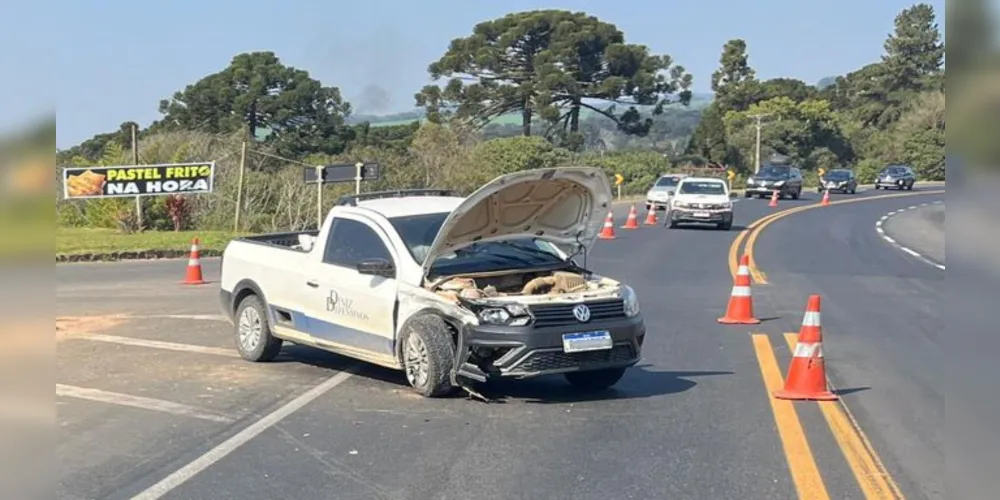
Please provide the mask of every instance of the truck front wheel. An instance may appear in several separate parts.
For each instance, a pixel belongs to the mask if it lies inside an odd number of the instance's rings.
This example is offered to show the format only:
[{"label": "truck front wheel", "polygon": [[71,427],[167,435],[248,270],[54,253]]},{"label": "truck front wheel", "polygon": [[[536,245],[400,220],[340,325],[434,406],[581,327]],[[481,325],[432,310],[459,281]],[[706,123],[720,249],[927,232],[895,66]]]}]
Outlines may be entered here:
[{"label": "truck front wheel", "polygon": [[254,362],[263,362],[270,361],[277,357],[282,346],[282,340],[272,335],[267,318],[266,308],[262,300],[256,295],[249,295],[240,301],[236,311],[235,334],[237,350],[243,359]]},{"label": "truck front wheel", "polygon": [[425,315],[413,319],[409,322],[402,338],[402,358],[407,380],[417,393],[425,397],[439,397],[449,394],[454,388],[450,381],[450,374],[454,365],[455,349],[450,327],[439,317],[434,315]]},{"label": "truck front wheel", "polygon": [[595,392],[607,389],[617,383],[623,376],[625,372],[626,368],[611,368],[598,370],[570,372],[563,374],[570,384],[577,388],[587,392]]}]

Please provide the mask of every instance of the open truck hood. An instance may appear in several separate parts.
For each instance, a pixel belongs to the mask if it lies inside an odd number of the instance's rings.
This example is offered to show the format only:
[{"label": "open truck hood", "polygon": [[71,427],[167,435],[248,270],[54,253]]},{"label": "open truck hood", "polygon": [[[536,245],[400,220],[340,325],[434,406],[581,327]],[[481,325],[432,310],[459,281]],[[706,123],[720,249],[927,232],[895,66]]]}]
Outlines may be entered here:
[{"label": "open truck hood", "polygon": [[602,169],[591,167],[561,167],[517,172],[500,176],[473,193],[449,215],[442,225],[423,262],[423,270],[425,277],[437,258],[474,243],[525,237],[534,237],[561,244],[581,244],[587,249],[595,242],[601,230],[612,199],[611,184]]}]

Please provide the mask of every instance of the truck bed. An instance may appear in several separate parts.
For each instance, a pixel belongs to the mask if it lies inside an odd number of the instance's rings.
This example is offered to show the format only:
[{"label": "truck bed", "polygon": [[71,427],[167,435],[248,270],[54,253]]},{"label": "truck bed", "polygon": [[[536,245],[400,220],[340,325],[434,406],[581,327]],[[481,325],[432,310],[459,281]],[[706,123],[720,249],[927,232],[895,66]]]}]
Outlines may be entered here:
[{"label": "truck bed", "polygon": [[307,235],[315,238],[319,235],[319,230],[310,230],[306,231],[301,231],[274,233],[242,237],[237,239],[239,241],[277,247],[285,249],[301,251],[308,251],[300,246],[299,235]]}]

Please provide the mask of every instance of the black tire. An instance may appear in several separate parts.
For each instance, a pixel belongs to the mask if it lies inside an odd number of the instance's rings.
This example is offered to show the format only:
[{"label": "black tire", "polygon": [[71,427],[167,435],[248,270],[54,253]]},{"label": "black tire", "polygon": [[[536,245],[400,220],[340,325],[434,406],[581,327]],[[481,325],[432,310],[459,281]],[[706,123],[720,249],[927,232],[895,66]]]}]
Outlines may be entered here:
[{"label": "black tire", "polygon": [[880,187],[877,183],[874,187],[874,188],[876,191],[880,189]]},{"label": "black tire", "polygon": [[[235,316],[234,337],[237,350],[243,359],[253,362],[268,362],[276,358],[280,352],[283,343],[282,339],[273,336],[269,324],[266,307],[261,299],[257,295],[251,294],[242,299],[237,307]],[[244,328],[249,328],[252,336],[252,330],[259,328],[259,335],[255,344],[249,339],[244,343],[240,332]]]},{"label": "black tire", "polygon": [[907,186],[907,190],[910,191],[912,191],[914,186],[913,187],[913,183],[911,183]]},{"label": "black tire", "polygon": [[801,193],[801,189],[800,189],[791,193],[791,198],[794,200],[798,200],[800,197]]},{"label": "black tire", "polygon": [[728,231],[731,229],[732,225],[732,221],[729,221],[718,224],[718,228],[721,230]]},{"label": "black tire", "polygon": [[613,368],[600,370],[569,372],[564,374],[567,381],[577,389],[587,392],[595,392],[604,390],[609,388],[618,382],[625,375],[626,368]]},{"label": "black tire", "polygon": [[[411,319],[401,338],[402,360],[407,379],[413,389],[422,396],[431,398],[444,396],[453,392],[455,388],[451,383],[450,376],[455,360],[455,344],[451,329],[443,319],[436,315],[428,314]],[[426,372],[426,376],[420,376],[416,373],[411,373],[411,368],[418,369],[419,365],[409,366],[410,359],[409,344],[412,336],[415,340],[418,352],[423,345],[422,356],[419,360]]]},{"label": "black tire", "polygon": [[745,192],[744,195],[746,199],[752,198],[753,194],[749,192]]},{"label": "black tire", "polygon": [[849,192],[849,193],[853,195],[854,194],[856,194],[856,188],[851,188]]}]

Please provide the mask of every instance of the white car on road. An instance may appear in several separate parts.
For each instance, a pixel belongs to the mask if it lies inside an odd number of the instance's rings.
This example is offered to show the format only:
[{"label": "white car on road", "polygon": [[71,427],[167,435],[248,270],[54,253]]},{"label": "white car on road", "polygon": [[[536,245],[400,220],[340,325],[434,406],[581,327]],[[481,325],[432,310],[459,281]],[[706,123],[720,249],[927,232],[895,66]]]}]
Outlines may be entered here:
[{"label": "white car on road", "polygon": [[705,177],[688,177],[681,180],[677,187],[666,215],[666,223],[672,228],[688,223],[715,224],[719,229],[728,230],[732,227],[734,211],[733,207],[736,194],[730,191],[727,182],[721,179]]},{"label": "white car on road", "polygon": [[647,210],[658,209],[666,209],[669,205],[670,200],[673,195],[680,180],[687,176],[686,174],[666,174],[659,177],[652,187],[648,191],[646,195],[646,206]]},{"label": "white car on road", "polygon": [[321,230],[250,237],[232,241],[224,251],[221,281],[221,305],[234,323],[237,350],[250,362],[275,359],[284,340],[315,347],[402,371],[418,393],[428,397],[443,395],[460,386],[472,392],[472,383],[496,376],[518,378],[561,373],[575,386],[595,391],[614,385],[639,358],[646,329],[635,292],[628,286],[585,269],[576,262],[597,239],[612,199],[611,185],[602,170],[580,166],[519,172],[500,177],[465,198],[434,190],[399,191],[344,197],[328,214]]}]

